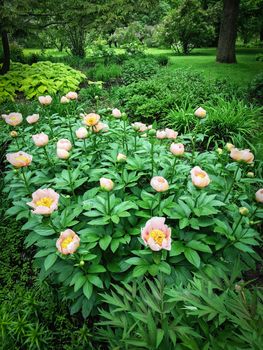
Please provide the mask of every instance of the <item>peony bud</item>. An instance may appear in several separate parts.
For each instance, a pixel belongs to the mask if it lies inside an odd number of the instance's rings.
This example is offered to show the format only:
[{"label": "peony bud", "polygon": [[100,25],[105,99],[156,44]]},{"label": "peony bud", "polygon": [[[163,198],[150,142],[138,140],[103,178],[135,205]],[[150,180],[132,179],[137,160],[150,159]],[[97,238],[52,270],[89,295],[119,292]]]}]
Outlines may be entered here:
[{"label": "peony bud", "polygon": [[256,175],[252,172],[248,172],[247,175],[247,177],[252,178]]},{"label": "peony bud", "polygon": [[248,216],[249,214],[249,210],[245,207],[240,207],[239,209],[239,213],[243,216]]},{"label": "peony bud", "polygon": [[18,133],[15,131],[11,131],[9,135],[14,138],[18,136]]},{"label": "peony bud", "polygon": [[111,191],[113,189],[114,185],[113,181],[110,179],[105,178],[101,178],[100,181],[100,186],[103,190],[107,191]]},{"label": "peony bud", "polygon": [[125,162],[127,159],[126,155],[125,155],[121,153],[120,152],[117,156],[117,162]]},{"label": "peony bud", "polygon": [[57,149],[57,157],[64,160],[69,158],[70,155],[69,152],[64,149],[58,148]]},{"label": "peony bud", "polygon": [[219,155],[221,155],[223,152],[224,151],[220,148],[216,148],[218,149],[216,150]]},{"label": "peony bud", "polygon": [[150,129],[148,133],[150,137],[151,136],[156,136],[156,130],[154,129]]}]

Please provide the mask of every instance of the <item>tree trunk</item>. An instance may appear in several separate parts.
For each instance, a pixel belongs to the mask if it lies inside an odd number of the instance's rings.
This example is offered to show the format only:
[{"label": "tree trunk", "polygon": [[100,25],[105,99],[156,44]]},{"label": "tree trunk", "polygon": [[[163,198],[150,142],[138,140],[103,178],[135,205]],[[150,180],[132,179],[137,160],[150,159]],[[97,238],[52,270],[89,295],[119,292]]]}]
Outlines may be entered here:
[{"label": "tree trunk", "polygon": [[1,34],[2,38],[3,54],[3,64],[0,70],[0,75],[4,75],[5,74],[9,71],[10,67],[10,50],[9,45],[8,36],[7,32],[3,30]]},{"label": "tree trunk", "polygon": [[236,63],[235,45],[236,41],[237,33],[237,23],[239,6],[240,0],[224,0],[223,14],[222,16],[220,30],[217,53],[216,61],[220,63]]}]

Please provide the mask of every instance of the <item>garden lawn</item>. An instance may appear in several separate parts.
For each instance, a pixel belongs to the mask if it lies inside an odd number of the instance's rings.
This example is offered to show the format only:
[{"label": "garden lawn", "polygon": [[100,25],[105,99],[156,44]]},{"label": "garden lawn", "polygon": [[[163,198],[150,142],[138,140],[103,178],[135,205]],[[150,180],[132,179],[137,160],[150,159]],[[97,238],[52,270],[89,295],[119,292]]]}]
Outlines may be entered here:
[{"label": "garden lawn", "polygon": [[263,71],[263,62],[256,61],[256,56],[263,53],[263,49],[237,49],[237,64],[220,64],[215,61],[216,53],[216,48],[203,48],[201,49],[194,49],[189,56],[178,55],[174,54],[172,50],[154,49],[148,49],[147,52],[153,55],[169,55],[169,64],[168,68],[172,71],[179,68],[190,69],[203,73],[208,78],[222,78],[229,79],[233,82],[241,86],[247,85],[254,77],[254,76]]}]

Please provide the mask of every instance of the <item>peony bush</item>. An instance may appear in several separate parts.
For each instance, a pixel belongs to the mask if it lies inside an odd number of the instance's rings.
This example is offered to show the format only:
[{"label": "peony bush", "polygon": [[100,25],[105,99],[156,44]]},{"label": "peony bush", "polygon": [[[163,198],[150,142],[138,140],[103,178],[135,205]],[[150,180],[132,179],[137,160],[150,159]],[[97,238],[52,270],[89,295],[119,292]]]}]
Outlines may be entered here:
[{"label": "peony bush", "polygon": [[[100,293],[123,281],[128,283],[136,278],[164,275],[167,284],[178,285],[189,280],[195,272],[209,265],[217,265],[220,261],[230,265],[238,258],[244,270],[253,267],[258,260],[257,247],[260,241],[258,223],[262,217],[263,189],[258,186],[263,181],[256,177],[253,171],[254,155],[248,150],[240,150],[237,145],[226,144],[225,148],[205,151],[199,147],[194,129],[184,136],[171,129],[157,130],[157,124],[147,125],[139,121],[131,124],[127,115],[116,108],[93,111],[80,109],[76,92],[69,92],[58,101],[49,96],[39,96],[39,112],[29,116],[16,113],[2,114],[2,123],[10,134],[10,143],[6,153],[5,193],[12,204],[5,214],[22,221],[26,246],[34,248],[36,265],[40,268],[40,277],[46,278],[58,287],[64,300],[69,300],[72,314],[81,310],[84,317],[96,312],[103,299]],[[202,107],[192,112],[196,117],[196,127],[209,116]],[[51,107],[57,109],[57,114],[51,114]]]}]

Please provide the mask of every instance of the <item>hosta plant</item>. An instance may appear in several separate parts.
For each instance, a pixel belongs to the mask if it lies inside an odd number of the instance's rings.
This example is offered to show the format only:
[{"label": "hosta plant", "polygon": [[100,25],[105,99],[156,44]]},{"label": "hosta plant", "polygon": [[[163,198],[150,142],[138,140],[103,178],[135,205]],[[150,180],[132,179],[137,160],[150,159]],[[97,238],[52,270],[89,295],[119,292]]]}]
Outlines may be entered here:
[{"label": "hosta plant", "polygon": [[84,74],[62,63],[53,63],[46,61],[48,62],[40,62],[30,65],[18,63],[12,63],[10,72],[0,77],[0,103],[8,101],[13,101],[19,92],[23,93],[28,100],[48,93],[50,94],[65,93],[72,90],[76,90],[81,82],[86,78]]},{"label": "hosta plant", "polygon": [[[256,250],[260,240],[258,229],[259,220],[262,216],[263,191],[260,187],[262,180],[253,173],[254,155],[248,150],[239,150],[229,143],[224,149],[204,151],[199,147],[198,138],[180,134],[170,129],[155,131],[156,125],[148,126],[140,122],[129,124],[129,117],[116,108],[97,111],[80,110],[76,94],[71,92],[59,100],[44,96],[40,98],[39,118],[30,118],[30,123],[19,113],[4,114],[2,124],[7,123],[6,132],[10,131],[10,143],[6,156],[8,163],[5,174],[5,191],[11,204],[6,214],[22,221],[27,247],[34,246],[36,264],[40,269],[40,275],[59,287],[63,298],[71,301],[71,313],[81,310],[85,318],[96,311],[101,301],[100,292],[110,287],[110,283],[127,282],[141,276],[149,277],[164,274],[165,279],[184,284],[192,278],[192,274],[208,264],[215,265],[219,260],[230,264],[238,257],[244,270],[253,267],[260,258]],[[196,115],[196,124],[201,123]],[[51,114],[55,109],[59,112]]]}]

